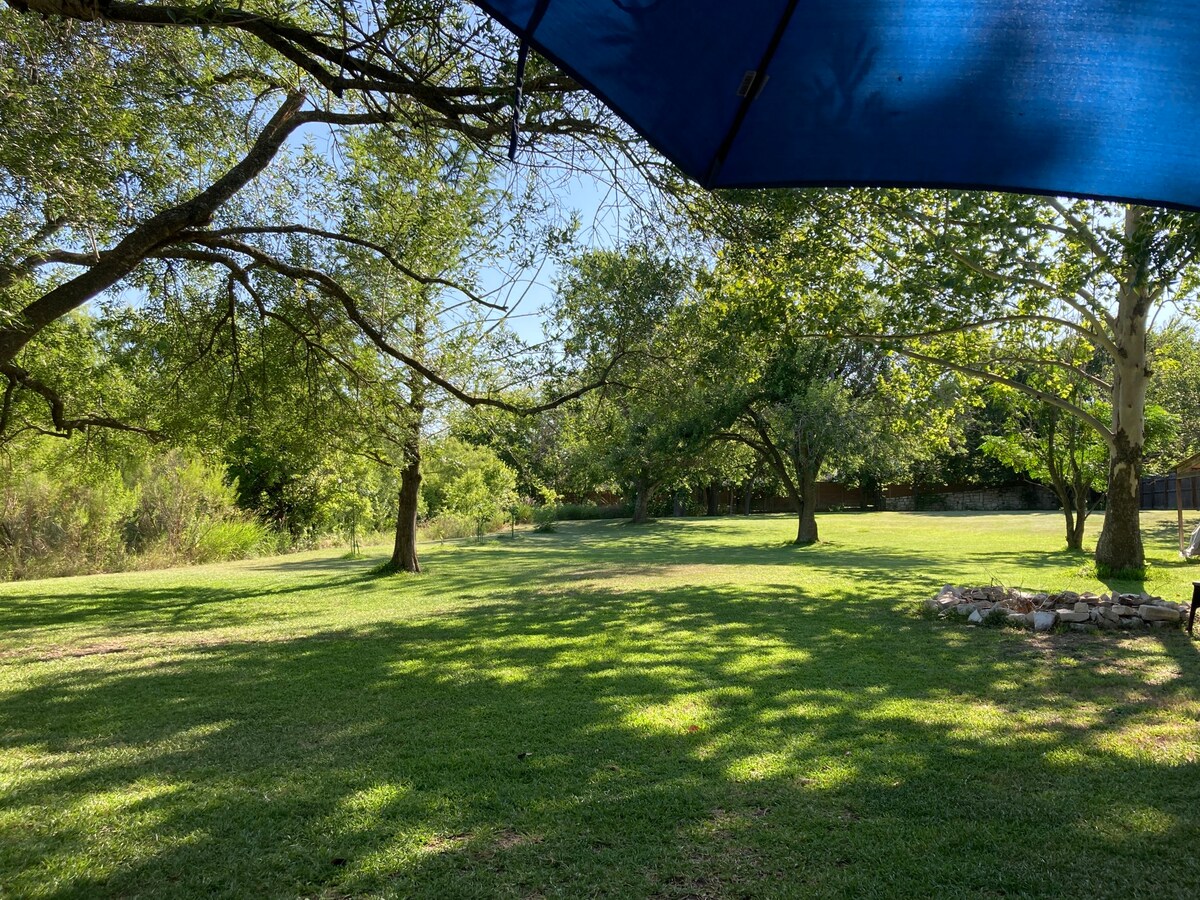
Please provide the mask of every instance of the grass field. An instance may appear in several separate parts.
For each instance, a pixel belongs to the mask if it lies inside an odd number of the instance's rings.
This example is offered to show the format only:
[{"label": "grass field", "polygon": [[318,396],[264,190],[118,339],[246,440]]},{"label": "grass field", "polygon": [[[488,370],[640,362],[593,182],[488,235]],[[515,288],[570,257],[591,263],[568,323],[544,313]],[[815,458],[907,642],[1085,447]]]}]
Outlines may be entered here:
[{"label": "grass field", "polygon": [[[348,562],[329,552],[211,567],[0,585],[0,897],[345,897],[1200,896],[1200,646],[1182,633],[1033,635],[923,620],[917,605],[945,582],[1019,585],[1034,589],[1099,588],[1086,558],[1063,553],[1057,514],[829,514],[819,519],[825,543],[806,549],[787,545],[795,526],[789,517],[665,521],[639,528],[608,522],[563,526],[559,533],[426,548],[426,575],[383,579],[370,572],[382,557]],[[1184,601],[1200,571],[1177,561],[1169,518],[1148,517],[1149,591]]]}]

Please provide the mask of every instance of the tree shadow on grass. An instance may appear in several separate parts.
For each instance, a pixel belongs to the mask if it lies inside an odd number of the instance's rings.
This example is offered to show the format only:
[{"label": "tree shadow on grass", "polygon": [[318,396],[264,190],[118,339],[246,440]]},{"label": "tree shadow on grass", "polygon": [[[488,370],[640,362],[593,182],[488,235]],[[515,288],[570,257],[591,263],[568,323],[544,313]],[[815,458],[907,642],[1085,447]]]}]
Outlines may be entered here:
[{"label": "tree shadow on grass", "polygon": [[[821,543],[803,548],[784,542],[746,541],[741,519],[706,522],[704,529],[673,520],[630,532],[618,523],[593,523],[552,535],[531,535],[517,540],[444,547],[425,555],[426,576],[381,576],[376,570],[382,556],[360,560],[295,558],[252,561],[222,568],[217,584],[201,569],[157,573],[151,585],[136,577],[113,576],[80,582],[13,585],[0,593],[0,633],[10,647],[57,630],[65,634],[92,633],[97,640],[115,634],[166,632],[257,624],[263,618],[265,605],[287,598],[287,614],[298,621],[305,610],[320,608],[326,597],[337,593],[348,604],[374,602],[386,594],[400,601],[425,593],[460,601],[522,600],[534,588],[568,589],[577,582],[623,576],[643,578],[683,578],[717,585],[740,579],[737,570],[744,567],[779,568],[785,577],[803,586],[810,571],[815,578],[852,578],[864,596],[891,598],[898,590],[932,592],[947,580],[991,581],[993,572],[1045,570],[1048,578],[1071,569],[1079,560],[1067,551],[1019,552],[1000,549],[948,556],[934,547],[923,553],[880,546]],[[730,547],[716,544],[730,538]],[[714,537],[713,529],[728,531]]]},{"label": "tree shadow on grass", "polygon": [[233,642],[159,655],[61,661],[36,672],[0,700],[0,733],[5,754],[18,762],[0,799],[0,877],[14,893],[48,896],[488,896],[1104,895],[1138,893],[1195,897],[1200,873],[1193,861],[1200,783],[1193,716],[1200,692],[1200,657],[1178,634],[1135,641],[959,629],[918,619],[858,593],[816,597],[782,583],[613,591],[589,587],[470,607],[445,616],[265,643]]}]

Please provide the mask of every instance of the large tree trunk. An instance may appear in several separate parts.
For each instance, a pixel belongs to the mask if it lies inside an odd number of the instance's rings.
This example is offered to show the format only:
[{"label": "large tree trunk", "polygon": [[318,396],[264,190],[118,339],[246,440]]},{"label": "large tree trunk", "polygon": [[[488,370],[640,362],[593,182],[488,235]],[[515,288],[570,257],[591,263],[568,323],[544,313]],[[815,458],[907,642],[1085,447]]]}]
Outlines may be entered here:
[{"label": "large tree trunk", "polygon": [[[416,573],[421,572],[416,548],[417,522],[421,481],[421,449],[422,431],[428,385],[419,373],[409,370],[409,394],[406,414],[409,430],[404,445],[404,464],[401,472],[395,540],[390,566],[393,571]],[[426,319],[423,308],[419,306],[413,320],[413,356],[419,359],[423,357],[425,349]]]},{"label": "large tree trunk", "polygon": [[752,514],[753,486],[753,479],[746,481],[743,489],[742,510],[742,514],[748,516]]},{"label": "large tree trunk", "polygon": [[401,472],[395,542],[390,567],[396,571],[419,573],[420,569],[416,546],[418,508],[421,482],[419,433],[409,444],[405,451],[405,465]]},{"label": "large tree trunk", "polygon": [[1095,556],[1097,565],[1111,572],[1143,569],[1145,560],[1140,531],[1140,501],[1141,445],[1132,445],[1124,431],[1117,434],[1117,445],[1110,454],[1107,500],[1103,527],[1098,540]]},{"label": "large tree trunk", "polygon": [[654,487],[648,476],[643,474],[636,479],[635,486],[634,511],[631,524],[642,524],[649,521],[649,505]]},{"label": "large tree trunk", "polygon": [[706,511],[707,516],[715,516],[719,515],[719,491],[716,483],[711,483],[705,487]]},{"label": "large tree trunk", "polygon": [[801,471],[801,497],[798,504],[798,531],[795,543],[799,545],[815,544],[818,540],[818,530],[815,518],[815,488],[816,478],[815,473]]},{"label": "large tree trunk", "polygon": [[1147,275],[1147,252],[1140,226],[1145,210],[1131,205],[1126,211],[1125,236],[1130,243],[1126,252],[1127,266],[1120,288],[1114,335],[1117,351],[1113,384],[1112,420],[1106,512],[1095,555],[1097,565],[1108,572],[1144,568],[1144,553],[1140,531],[1140,483],[1144,440],[1145,402],[1148,378],[1146,328],[1151,299]]}]

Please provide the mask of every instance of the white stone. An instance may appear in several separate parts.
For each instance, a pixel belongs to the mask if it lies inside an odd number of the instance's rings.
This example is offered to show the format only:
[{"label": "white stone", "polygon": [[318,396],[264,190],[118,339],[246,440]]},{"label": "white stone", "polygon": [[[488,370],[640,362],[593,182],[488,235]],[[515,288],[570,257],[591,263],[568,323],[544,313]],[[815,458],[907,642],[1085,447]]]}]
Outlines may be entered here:
[{"label": "white stone", "polygon": [[971,614],[968,619],[968,622],[974,624],[981,624],[984,617],[980,610],[976,609]]},{"label": "white stone", "polygon": [[1137,610],[1130,606],[1122,605],[1114,605],[1112,608],[1112,612],[1120,616],[1127,616],[1136,615]]},{"label": "white stone", "polygon": [[1033,614],[1033,627],[1035,631],[1043,632],[1048,631],[1053,628],[1057,621],[1058,617],[1057,613],[1050,611],[1040,611]]},{"label": "white stone", "polygon": [[955,612],[961,616],[968,616],[976,610],[976,605],[972,603],[960,603],[955,608]]}]

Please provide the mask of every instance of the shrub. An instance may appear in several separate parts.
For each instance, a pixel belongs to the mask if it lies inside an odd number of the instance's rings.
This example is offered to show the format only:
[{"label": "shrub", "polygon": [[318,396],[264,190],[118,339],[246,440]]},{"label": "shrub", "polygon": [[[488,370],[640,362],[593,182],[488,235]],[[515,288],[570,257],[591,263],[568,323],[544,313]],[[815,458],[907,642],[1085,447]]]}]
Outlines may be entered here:
[{"label": "shrub", "polygon": [[532,518],[535,526],[534,531],[542,533],[550,533],[554,531],[554,523],[556,519],[556,507],[552,505],[543,505],[533,509]]},{"label": "shrub", "polygon": [[631,504],[600,505],[592,504],[570,504],[560,504],[555,507],[555,516],[557,521],[588,520],[627,518],[633,513]]},{"label": "shrub", "polygon": [[247,558],[275,548],[268,528],[256,521],[245,519],[224,520],[200,524],[194,539],[192,556],[195,561],[202,562]]},{"label": "shrub", "polygon": [[449,512],[444,512],[425,522],[419,529],[419,538],[425,540],[442,540],[470,537],[476,535],[476,524],[471,518]]}]

